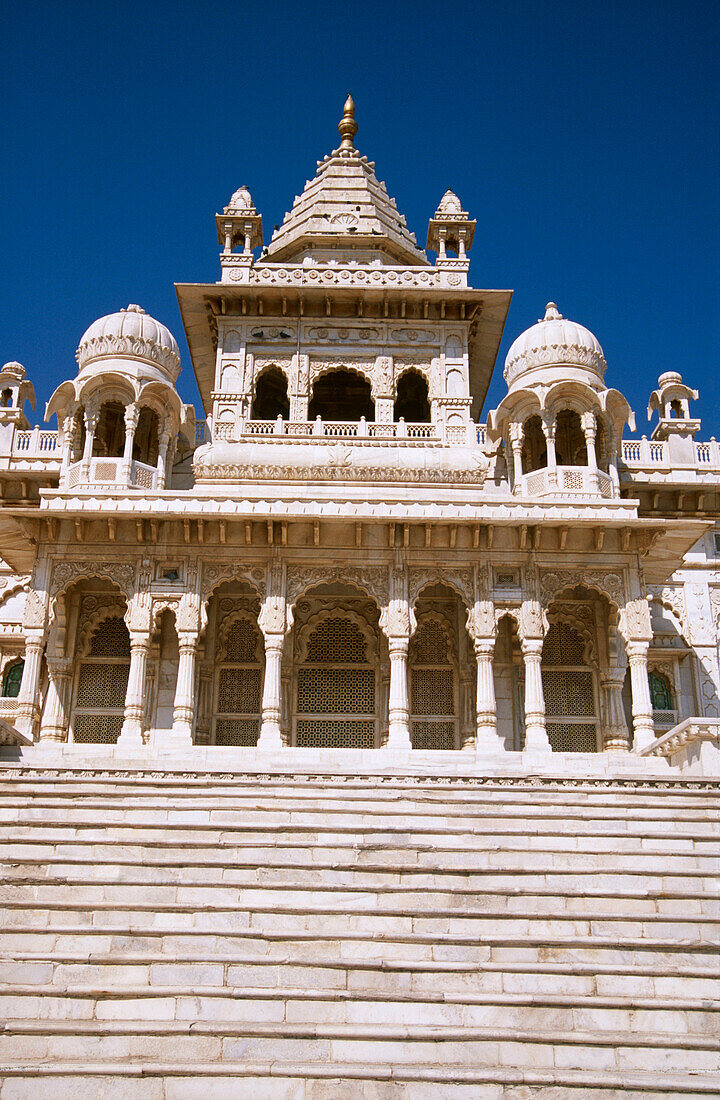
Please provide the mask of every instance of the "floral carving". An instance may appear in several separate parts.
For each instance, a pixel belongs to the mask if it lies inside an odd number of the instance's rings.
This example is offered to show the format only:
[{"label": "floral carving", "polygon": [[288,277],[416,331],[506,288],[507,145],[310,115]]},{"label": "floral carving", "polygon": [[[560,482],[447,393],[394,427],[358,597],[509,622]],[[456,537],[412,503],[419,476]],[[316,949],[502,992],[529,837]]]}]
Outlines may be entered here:
[{"label": "floral carving", "polygon": [[216,587],[227,581],[237,581],[246,582],[256,590],[262,599],[264,597],[266,585],[266,569],[260,566],[249,567],[233,564],[204,564],[202,574],[202,582],[200,592],[201,601],[205,604]]},{"label": "floral carving", "polygon": [[57,562],[54,567],[51,588],[51,595],[55,597],[61,594],[69,585],[78,580],[89,578],[106,579],[115,584],[121,589],[128,599],[133,595],[135,575],[135,568],[132,563],[88,560],[83,560],[76,562]]},{"label": "floral carving", "polygon": [[411,569],[409,573],[409,591],[410,605],[414,606],[422,590],[429,585],[441,584],[453,588],[461,598],[468,609],[473,605],[475,597],[473,572],[471,568],[458,568],[442,569],[435,566],[421,569]]},{"label": "floral carving", "polygon": [[579,568],[547,572],[542,574],[540,580],[540,590],[543,603],[547,605],[557,593],[565,589],[580,586],[596,590],[607,596],[616,607],[622,606],[625,598],[623,579],[621,574],[616,572],[604,572]]},{"label": "floral carving", "polygon": [[389,596],[389,583],[387,567],[381,566],[368,566],[364,568],[343,565],[322,567],[288,567],[285,596],[289,605],[294,605],[299,597],[307,590],[320,584],[336,582],[354,585],[364,591],[380,606],[387,604]]}]

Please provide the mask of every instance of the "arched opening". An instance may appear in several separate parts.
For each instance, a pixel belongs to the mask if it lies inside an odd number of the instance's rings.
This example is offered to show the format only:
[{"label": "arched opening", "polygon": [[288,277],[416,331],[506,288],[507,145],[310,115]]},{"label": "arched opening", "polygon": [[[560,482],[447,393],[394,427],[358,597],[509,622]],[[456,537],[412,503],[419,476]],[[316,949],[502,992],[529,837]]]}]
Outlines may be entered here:
[{"label": "arched opening", "polygon": [[160,741],[171,732],[174,721],[174,705],[179,664],[179,646],[174,611],[165,608],[159,618],[152,636],[151,660],[148,671],[149,690],[148,695],[151,736],[153,741]]},{"label": "arched opening", "polygon": [[110,401],[102,404],[93,441],[93,456],[115,458],[123,456],[125,441],[125,407],[120,401]]},{"label": "arched opening", "polygon": [[233,614],[223,627],[216,653],[215,697],[212,742],[218,745],[256,746],[260,732],[264,654],[263,640],[254,615],[246,610]]},{"label": "arched opening", "polygon": [[670,723],[675,724],[676,712],[673,690],[668,676],[656,670],[651,670],[648,675],[651,700],[652,704],[654,721],[660,726],[666,726]]},{"label": "arched opening", "polygon": [[547,445],[540,416],[534,415],[526,420],[523,427],[522,465],[525,474],[547,467]]},{"label": "arched opening", "polygon": [[437,584],[424,587],[415,604],[417,628],[410,640],[408,657],[411,739],[413,748],[429,750],[455,750],[474,740],[475,727],[473,673],[475,663],[464,624],[465,609],[457,593],[445,585]]},{"label": "arched opening", "polygon": [[521,751],[524,735],[523,720],[524,712],[523,661],[516,621],[511,616],[503,615],[498,624],[493,661],[493,673],[496,707],[496,716],[498,735],[504,739],[506,749],[510,751]]},{"label": "arched opening", "polygon": [[77,743],[116,743],[122,728],[130,662],[130,640],[127,627],[122,616],[110,615],[99,623],[92,632],[85,652],[81,653],[76,676],[71,724],[72,740]]},{"label": "arched opening", "polygon": [[573,466],[587,466],[587,446],[579,414],[573,410],[563,409],[557,416],[555,437],[557,461],[558,465]]},{"label": "arched opening", "polygon": [[0,406],[6,408],[11,407],[13,402],[12,399],[13,398],[12,389],[8,388],[3,389],[0,395]]},{"label": "arched opening", "polygon": [[684,412],[681,401],[677,398],[670,401],[670,417],[684,418]]},{"label": "arched opening", "polygon": [[157,413],[147,406],[143,406],[140,411],[134,438],[132,459],[151,466],[157,466],[159,450],[159,418]]},{"label": "arched opening", "polygon": [[327,421],[358,421],[363,417],[368,421],[374,421],[375,417],[370,383],[360,375],[347,370],[337,370],[324,374],[315,381],[309,406],[309,417],[314,420],[318,416]]},{"label": "arched opening", "polygon": [[85,408],[81,406],[76,412],[73,419],[73,426],[72,445],[71,462],[79,461],[82,457],[84,452],[86,436],[85,417]]},{"label": "arched opening", "polygon": [[24,665],[24,660],[18,659],[9,664],[5,670],[2,681],[2,698],[17,698],[19,694],[21,684]]},{"label": "arched opening", "polygon": [[599,748],[599,726],[597,709],[595,675],[589,659],[589,643],[578,630],[566,622],[559,620],[551,623],[543,645],[541,670],[546,712],[547,733],[554,752],[596,752]]},{"label": "arched opening", "polygon": [[402,417],[406,422],[421,423],[430,423],[430,407],[427,381],[419,372],[411,370],[405,372],[398,381],[394,410],[394,419],[397,423]]},{"label": "arched opening", "polygon": [[280,416],[286,421],[289,417],[289,404],[287,379],[282,371],[277,367],[273,366],[264,370],[257,380],[252,408],[252,418],[260,420],[273,420]]},{"label": "arched opening", "polygon": [[345,584],[321,585],[298,602],[295,611],[295,623],[290,639],[293,694],[291,742],[300,747],[374,748],[380,743],[381,716],[386,710],[381,699],[386,693],[385,672],[389,682],[389,663],[384,645],[382,658],[378,622],[378,607],[366,596]]}]

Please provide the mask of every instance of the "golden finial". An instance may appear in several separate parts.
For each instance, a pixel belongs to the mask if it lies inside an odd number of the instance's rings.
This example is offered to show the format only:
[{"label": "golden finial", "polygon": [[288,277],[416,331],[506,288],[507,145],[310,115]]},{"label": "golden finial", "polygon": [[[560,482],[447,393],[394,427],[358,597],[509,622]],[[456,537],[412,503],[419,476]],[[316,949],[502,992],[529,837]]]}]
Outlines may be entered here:
[{"label": "golden finial", "polygon": [[343,117],[338,125],[338,129],[342,139],[340,150],[354,150],[353,139],[358,130],[358,126],[354,118],[355,106],[351,95],[348,95],[344,105],[343,113]]}]

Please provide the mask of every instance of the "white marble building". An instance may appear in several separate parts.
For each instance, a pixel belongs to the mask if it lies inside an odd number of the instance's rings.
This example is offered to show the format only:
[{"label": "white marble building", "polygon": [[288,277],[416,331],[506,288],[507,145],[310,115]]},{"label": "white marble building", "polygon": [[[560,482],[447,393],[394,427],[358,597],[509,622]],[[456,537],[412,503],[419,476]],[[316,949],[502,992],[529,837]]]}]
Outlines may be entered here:
[{"label": "white marble building", "polygon": [[5,567],[0,579],[1,739],[22,751],[209,760],[283,758],[288,766],[307,752],[331,769],[339,751],[362,750],[385,762],[435,761],[444,771],[538,766],[636,769],[654,766],[718,770],[720,574],[720,445],[703,440],[693,392],[673,370],[663,374],[650,398],[651,438],[635,436],[635,417],[618,388],[619,364],[607,364],[597,337],[549,303],[541,319],[516,337],[505,362],[506,395],[496,409],[484,408],[512,291],[474,289],[468,280],[475,223],[449,189],[433,214],[423,252],[367,158],[356,151],[354,108],[349,98],[339,127],[341,146],[324,158],[265,247],[261,218],[246,187],[237,189],[216,221],[221,250],[219,282],[177,285],[178,299],[204,409],[201,418],[177,396],[180,350],[170,331],[135,304],[92,323],[78,345],[76,371],[49,399],[44,418],[55,427],[31,427],[24,408],[35,396],[22,365],[8,362],[0,374],[0,529]]}]

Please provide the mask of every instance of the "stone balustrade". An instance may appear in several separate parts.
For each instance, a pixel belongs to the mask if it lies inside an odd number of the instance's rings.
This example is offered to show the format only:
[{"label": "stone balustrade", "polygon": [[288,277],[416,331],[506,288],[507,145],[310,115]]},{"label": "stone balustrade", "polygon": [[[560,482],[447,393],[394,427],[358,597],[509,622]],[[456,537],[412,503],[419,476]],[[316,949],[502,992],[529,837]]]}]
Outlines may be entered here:
[{"label": "stone balustrade", "polygon": [[613,498],[616,494],[612,479],[602,471],[580,466],[559,466],[552,468],[545,468],[523,475],[519,482],[518,492],[522,495],[534,497],[548,495],[564,497],[586,496],[606,498]]},{"label": "stone balustrade", "polygon": [[69,489],[88,484],[98,488],[135,488],[151,490],[157,487],[157,468],[134,460],[131,465],[129,486],[123,472],[123,458],[93,457],[90,461],[88,473],[84,469],[85,464],[81,461],[71,464],[67,469],[65,483],[65,487]]},{"label": "stone balustrade", "polygon": [[704,717],[690,717],[653,741],[640,751],[640,755],[651,757],[663,757],[671,766],[702,774],[715,774],[720,768],[720,718]]}]

